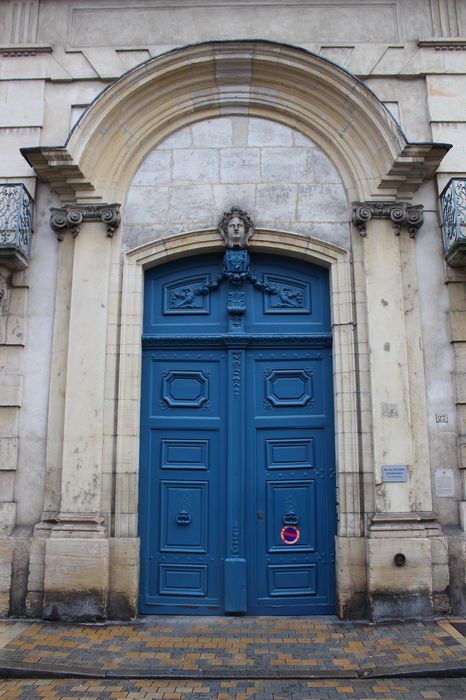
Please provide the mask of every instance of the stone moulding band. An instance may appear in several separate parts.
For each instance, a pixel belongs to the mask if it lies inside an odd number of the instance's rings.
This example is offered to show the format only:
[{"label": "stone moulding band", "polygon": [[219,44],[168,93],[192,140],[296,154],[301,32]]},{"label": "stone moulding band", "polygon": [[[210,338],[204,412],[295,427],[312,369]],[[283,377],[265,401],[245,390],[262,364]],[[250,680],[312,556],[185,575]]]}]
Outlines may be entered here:
[{"label": "stone moulding band", "polygon": [[410,237],[414,238],[422,225],[424,220],[423,205],[411,205],[405,202],[367,201],[365,202],[353,202],[352,222],[356,225],[361,236],[367,236],[367,223],[373,219],[388,219],[392,221],[396,235],[400,235],[402,226],[407,227]]},{"label": "stone moulding band", "polygon": [[300,335],[252,335],[234,334],[198,336],[190,335],[155,335],[143,334],[142,339],[142,345],[146,349],[168,346],[196,346],[237,347],[290,345],[311,348],[331,347],[332,343],[332,334]]},{"label": "stone moulding band", "polygon": [[68,206],[61,208],[51,208],[50,226],[55,232],[59,241],[63,240],[64,231],[69,230],[75,238],[79,233],[81,224],[90,221],[100,221],[106,226],[107,236],[112,237],[114,232],[120,224],[121,219],[120,212],[120,204],[114,203],[113,204],[85,205],[78,205]]},{"label": "stone moulding band", "polygon": [[57,523],[64,524],[62,523],[71,524],[81,524],[85,523],[89,524],[102,525],[104,521],[104,517],[100,513],[96,512],[85,513],[60,513],[55,514],[54,521]]},{"label": "stone moulding band", "polygon": [[16,44],[4,44],[0,45],[0,55],[7,57],[11,57],[34,56],[40,53],[53,53],[53,46],[46,44],[24,43],[20,43]]}]

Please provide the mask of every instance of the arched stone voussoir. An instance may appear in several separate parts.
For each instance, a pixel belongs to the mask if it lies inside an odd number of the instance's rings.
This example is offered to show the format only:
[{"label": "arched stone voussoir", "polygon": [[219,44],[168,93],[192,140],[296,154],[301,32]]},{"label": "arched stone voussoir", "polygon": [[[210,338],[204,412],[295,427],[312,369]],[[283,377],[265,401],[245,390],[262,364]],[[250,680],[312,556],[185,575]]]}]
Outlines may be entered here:
[{"label": "arched stone voussoir", "polygon": [[150,150],[176,130],[195,122],[222,116],[243,114],[278,121],[302,132],[322,147],[338,169],[346,187],[348,199],[410,199],[423,181],[431,177],[449,148],[449,144],[409,143],[397,123],[373,92],[355,77],[334,63],[300,48],[266,41],[228,41],[203,43],[178,49],[151,59],[126,73],[97,97],[72,130],[65,145],[57,148],[38,147],[22,149],[23,154],[41,179],[48,182],[65,201],[113,200],[125,192],[136,169]]}]

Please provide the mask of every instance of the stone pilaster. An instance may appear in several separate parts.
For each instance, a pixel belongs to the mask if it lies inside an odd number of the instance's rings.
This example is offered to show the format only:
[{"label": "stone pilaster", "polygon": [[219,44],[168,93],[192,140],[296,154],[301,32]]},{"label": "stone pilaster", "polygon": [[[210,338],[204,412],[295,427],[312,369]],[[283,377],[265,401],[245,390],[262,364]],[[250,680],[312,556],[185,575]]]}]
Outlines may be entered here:
[{"label": "stone pilaster", "polygon": [[[44,600],[43,616],[49,619],[102,619],[108,615],[109,543],[107,529],[101,511],[102,458],[104,427],[104,383],[107,339],[108,293],[111,259],[111,240],[104,235],[102,223],[107,226],[107,236],[112,234],[119,221],[118,208],[92,205],[62,210],[53,210],[51,223],[60,238],[67,228],[75,237],[71,288],[69,294],[69,329],[64,387],[63,422],[63,434],[61,458],[61,487],[59,512],[55,513],[50,524],[50,533],[45,543]],[[58,504],[57,498],[52,502],[45,504],[48,508]]]},{"label": "stone pilaster", "polygon": [[[432,538],[439,538],[442,534],[432,510],[431,480],[427,430],[423,359],[417,340],[421,335],[419,311],[413,290],[417,287],[414,257],[414,238],[423,221],[422,207],[396,202],[357,202],[353,211],[353,222],[363,237],[367,303],[373,455],[374,463],[375,512],[369,527],[366,551],[369,612],[372,618],[381,620],[432,615],[433,569]],[[407,319],[406,308],[414,312]]]}]

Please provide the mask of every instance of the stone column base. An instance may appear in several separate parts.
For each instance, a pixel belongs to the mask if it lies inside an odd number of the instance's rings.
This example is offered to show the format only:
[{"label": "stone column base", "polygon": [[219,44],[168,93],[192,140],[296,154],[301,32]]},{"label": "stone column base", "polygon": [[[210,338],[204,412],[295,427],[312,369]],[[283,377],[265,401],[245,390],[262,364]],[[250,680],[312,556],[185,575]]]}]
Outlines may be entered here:
[{"label": "stone column base", "polygon": [[139,538],[113,538],[109,540],[110,548],[109,591],[108,617],[112,619],[131,619],[137,616],[139,601],[139,557],[140,543]]},{"label": "stone column base", "polygon": [[369,530],[370,538],[367,542],[369,610],[370,617],[376,621],[407,619],[420,619],[450,612],[448,550],[448,538],[444,536],[433,512],[403,512],[401,513],[379,513],[374,515]]},{"label": "stone column base", "polygon": [[433,611],[434,615],[447,615],[451,613],[450,589],[449,547],[449,538],[443,535],[441,536],[434,536],[430,538],[431,545],[432,567],[432,583]]},{"label": "stone column base", "polygon": [[336,577],[337,599],[337,611],[339,619],[365,619],[367,615],[367,587],[366,564],[366,539],[362,537],[337,537],[335,538],[336,548]]},{"label": "stone column base", "polygon": [[45,549],[46,543],[46,532],[40,535],[35,532],[33,537],[30,539],[29,548],[30,553],[28,586],[25,604],[25,609],[24,614],[28,617],[42,617],[44,590]]},{"label": "stone column base", "polygon": [[369,617],[375,621],[428,618],[433,615],[432,598],[432,568],[431,543],[427,537],[396,537],[371,539],[367,540]]},{"label": "stone column base", "polygon": [[450,587],[450,595],[453,613],[459,615],[466,615],[466,534],[458,529],[455,533],[450,535],[449,539],[450,573],[451,580]]},{"label": "stone column base", "polygon": [[44,599],[43,614],[44,619],[70,621],[88,621],[106,619],[108,610],[109,568],[109,539],[62,537],[52,537],[46,540],[45,551]]},{"label": "stone column base", "polygon": [[4,537],[6,538],[0,538],[0,617],[5,617],[9,615],[10,607],[10,591],[12,570],[13,548],[13,542],[12,538]]}]

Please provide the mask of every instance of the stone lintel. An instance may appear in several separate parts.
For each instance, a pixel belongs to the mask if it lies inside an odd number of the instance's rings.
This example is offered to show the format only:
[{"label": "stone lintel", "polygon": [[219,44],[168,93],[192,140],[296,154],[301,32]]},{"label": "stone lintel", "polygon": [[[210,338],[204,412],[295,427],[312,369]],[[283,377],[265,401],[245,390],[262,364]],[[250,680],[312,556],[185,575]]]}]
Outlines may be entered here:
[{"label": "stone lintel", "polygon": [[406,202],[370,201],[364,202],[353,202],[353,206],[352,221],[356,226],[363,237],[367,236],[367,226],[368,222],[374,219],[384,219],[391,220],[396,235],[400,235],[402,227],[407,227],[410,237],[414,238],[422,225],[424,220],[423,209],[423,205],[412,205]]},{"label": "stone lintel", "polygon": [[112,237],[114,232],[118,227],[121,221],[120,210],[120,204],[114,203],[112,204],[90,204],[72,205],[61,208],[51,208],[50,226],[55,232],[59,241],[63,240],[64,231],[69,230],[74,237],[78,235],[82,224],[86,222],[95,221],[100,221],[106,226],[107,236]]}]

